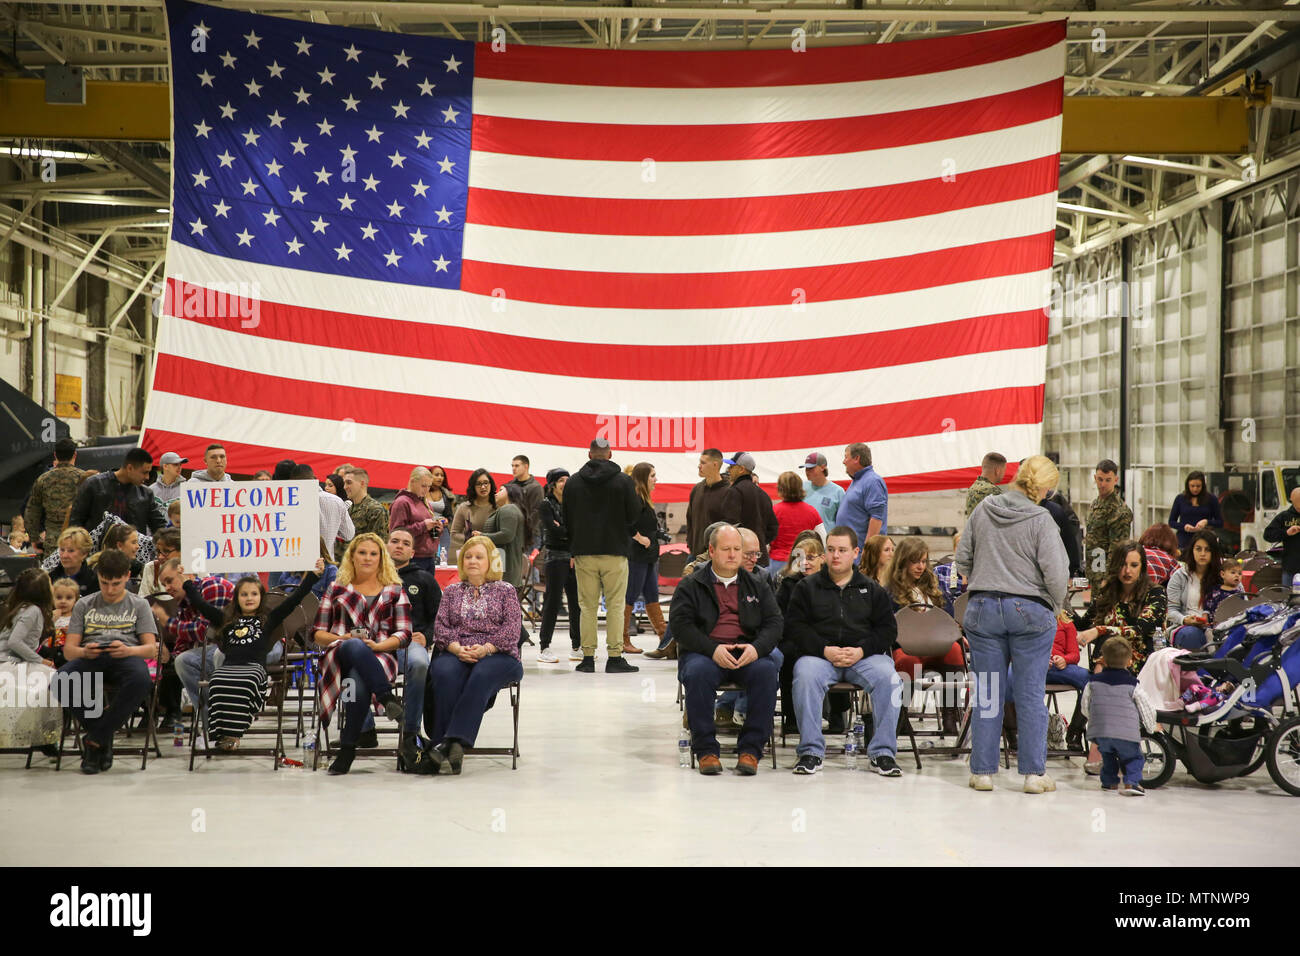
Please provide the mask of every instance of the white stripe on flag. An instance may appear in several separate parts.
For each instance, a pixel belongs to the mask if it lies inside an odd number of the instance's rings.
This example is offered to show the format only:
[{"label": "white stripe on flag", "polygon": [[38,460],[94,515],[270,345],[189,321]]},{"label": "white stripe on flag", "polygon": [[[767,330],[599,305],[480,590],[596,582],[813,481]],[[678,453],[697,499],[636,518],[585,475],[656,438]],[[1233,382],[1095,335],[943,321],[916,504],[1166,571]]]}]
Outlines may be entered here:
[{"label": "white stripe on flag", "polygon": [[1059,116],[1007,129],[906,146],[835,154],[736,161],[655,162],[652,178],[641,160],[624,162],[558,159],[471,150],[469,178],[470,187],[546,195],[609,198],[676,200],[791,195],[858,189],[933,180],[936,188],[944,188],[943,177],[1055,155],[1060,149],[1061,121]]},{"label": "white stripe on flag", "polygon": [[[926,74],[877,80],[770,87],[682,88],[599,86],[475,78],[473,94],[475,114],[578,123],[693,125],[789,122],[863,116],[938,106],[1016,91],[1061,77],[1066,47],[1063,43],[998,62]],[[869,56],[870,47],[863,47],[863,56]]]}]

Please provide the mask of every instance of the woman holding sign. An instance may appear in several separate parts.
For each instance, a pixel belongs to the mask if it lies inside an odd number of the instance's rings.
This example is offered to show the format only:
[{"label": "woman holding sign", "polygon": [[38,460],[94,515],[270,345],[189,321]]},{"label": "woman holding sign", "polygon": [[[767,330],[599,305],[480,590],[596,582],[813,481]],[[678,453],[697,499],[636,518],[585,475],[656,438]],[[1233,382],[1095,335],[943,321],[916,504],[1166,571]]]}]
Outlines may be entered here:
[{"label": "woman holding sign", "polygon": [[364,723],[365,713],[373,695],[389,718],[401,724],[404,708],[391,689],[398,667],[394,651],[411,643],[410,606],[399,576],[379,535],[364,532],[349,542],[336,579],[321,600],[315,622],[314,641],[327,648],[321,661],[320,695],[322,724],[327,724],[347,680],[351,682],[351,691],[344,703],[339,752],[328,772],[334,775],[347,773],[355,757],[357,740]]}]

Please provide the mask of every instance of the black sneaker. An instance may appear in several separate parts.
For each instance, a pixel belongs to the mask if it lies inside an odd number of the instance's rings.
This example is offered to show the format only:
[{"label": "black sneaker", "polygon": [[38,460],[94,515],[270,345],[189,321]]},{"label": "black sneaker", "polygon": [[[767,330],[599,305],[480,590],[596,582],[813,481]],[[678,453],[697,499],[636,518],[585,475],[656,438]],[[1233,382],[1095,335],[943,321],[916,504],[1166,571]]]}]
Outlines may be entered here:
[{"label": "black sneaker", "polygon": [[594,656],[585,656],[582,660],[575,668],[575,672],[590,673],[595,673],[595,661]]},{"label": "black sneaker", "polygon": [[419,755],[416,744],[416,734],[412,732],[404,732],[399,743],[398,755],[399,769],[403,772],[414,773],[419,762]]},{"label": "black sneaker", "polygon": [[378,747],[377,729],[373,728],[367,730],[362,731],[357,740],[355,747],[362,749]]},{"label": "black sneaker", "polygon": [[811,754],[806,754],[799,757],[793,769],[793,773],[801,775],[810,775],[818,773],[822,769],[823,759]]},{"label": "black sneaker", "polygon": [[99,764],[101,772],[110,770],[113,764],[114,755],[112,741],[101,747],[100,751]]},{"label": "black sneaker", "polygon": [[901,770],[892,756],[886,754],[876,757],[870,758],[869,762],[871,770],[878,774],[888,777],[898,777],[902,775]]},{"label": "black sneaker", "polygon": [[639,671],[639,667],[630,664],[621,656],[608,658],[605,670],[606,673],[630,673]]}]

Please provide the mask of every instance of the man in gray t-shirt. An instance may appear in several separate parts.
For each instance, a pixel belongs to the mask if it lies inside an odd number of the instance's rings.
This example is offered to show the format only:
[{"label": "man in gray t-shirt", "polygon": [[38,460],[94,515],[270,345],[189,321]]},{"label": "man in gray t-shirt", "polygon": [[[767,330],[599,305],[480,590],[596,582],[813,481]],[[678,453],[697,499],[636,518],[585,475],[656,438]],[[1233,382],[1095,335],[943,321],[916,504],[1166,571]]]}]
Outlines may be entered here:
[{"label": "man in gray t-shirt", "polygon": [[[71,615],[64,650],[67,662],[60,670],[59,693],[61,703],[80,718],[85,729],[82,744],[81,772],[91,774],[111,768],[113,737],[148,696],[153,684],[146,661],[157,654],[157,625],[146,600],[125,590],[130,574],[130,561],[122,551],[103,551],[96,569],[101,591],[78,600]],[[106,702],[105,685],[113,685],[112,699]]]}]

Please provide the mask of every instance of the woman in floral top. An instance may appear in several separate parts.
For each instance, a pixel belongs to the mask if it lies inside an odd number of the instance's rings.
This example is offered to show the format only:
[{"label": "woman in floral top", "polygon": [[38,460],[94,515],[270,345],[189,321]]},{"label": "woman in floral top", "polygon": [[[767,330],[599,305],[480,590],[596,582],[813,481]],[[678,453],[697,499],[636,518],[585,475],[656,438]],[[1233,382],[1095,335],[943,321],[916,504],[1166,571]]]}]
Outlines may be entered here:
[{"label": "woman in floral top", "polygon": [[435,710],[433,735],[438,744],[425,752],[430,759],[420,765],[435,774],[445,761],[453,774],[461,773],[464,748],[473,746],[486,709],[500,689],[523,678],[518,646],[523,618],[516,589],[504,581],[502,556],[490,539],[476,534],[462,545],[457,558],[459,580],[444,589],[434,627],[434,646],[438,650],[429,671]]},{"label": "woman in floral top", "polygon": [[[1150,579],[1144,547],[1130,539],[1112,548],[1106,580],[1083,614],[1083,620],[1088,626],[1077,633],[1080,646],[1090,646],[1090,658],[1094,671],[1101,671],[1100,650],[1107,639],[1116,636],[1126,637],[1133,649],[1129,669],[1136,676],[1154,647],[1154,639],[1164,625],[1166,614],[1166,596],[1163,588]],[[1084,767],[1088,774],[1100,773],[1102,755],[1094,742]]]},{"label": "woman in floral top", "polygon": [[1154,639],[1164,625],[1166,614],[1166,598],[1164,590],[1150,580],[1144,548],[1132,540],[1120,543],[1112,549],[1106,580],[1083,614],[1087,627],[1078,634],[1080,646],[1092,645],[1091,654],[1094,670],[1099,669],[1100,649],[1106,638],[1123,635],[1133,647],[1133,656],[1128,668],[1137,675],[1154,647]]}]

